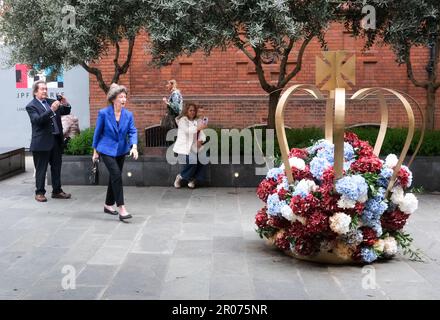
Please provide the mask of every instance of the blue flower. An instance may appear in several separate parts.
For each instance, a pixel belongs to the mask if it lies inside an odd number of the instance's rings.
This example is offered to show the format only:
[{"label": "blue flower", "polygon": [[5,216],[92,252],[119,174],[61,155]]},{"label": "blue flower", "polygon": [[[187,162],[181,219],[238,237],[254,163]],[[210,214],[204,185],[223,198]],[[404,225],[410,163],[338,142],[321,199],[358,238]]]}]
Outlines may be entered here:
[{"label": "blue flower", "polygon": [[341,194],[345,196],[351,200],[358,201],[366,197],[368,192],[368,186],[365,180],[362,176],[358,175],[354,175],[348,176],[342,178],[337,181],[336,186],[336,191]]},{"label": "blue flower", "polygon": [[371,198],[366,202],[365,209],[366,210],[373,212],[376,216],[380,217],[383,213],[388,207],[387,203],[384,200],[383,202],[383,198],[379,196],[374,196],[376,197]]},{"label": "blue flower", "polygon": [[365,247],[361,248],[361,254],[360,252],[363,261],[367,263],[370,263],[374,261],[378,258],[376,253],[373,248],[370,248]]},{"label": "blue flower", "polygon": [[353,148],[349,143],[345,142],[344,143],[344,159],[347,161],[353,160],[355,153]]},{"label": "blue flower", "polygon": [[381,171],[379,175],[379,178],[377,182],[379,186],[386,187],[388,186],[390,179],[393,173],[393,169],[389,168],[384,166]]},{"label": "blue flower", "polygon": [[277,180],[279,175],[284,173],[284,170],[280,168],[273,168],[269,170],[266,176],[267,179],[272,179],[276,181]]},{"label": "blue flower", "polygon": [[274,216],[278,216],[280,214],[282,206],[286,205],[286,201],[284,200],[280,201],[279,197],[277,193],[276,193],[269,195],[269,196],[267,200],[267,213],[270,215]]},{"label": "blue flower", "polygon": [[331,166],[331,163],[327,160],[324,158],[315,157],[310,163],[310,171],[315,178],[319,180],[321,179],[324,171]]}]

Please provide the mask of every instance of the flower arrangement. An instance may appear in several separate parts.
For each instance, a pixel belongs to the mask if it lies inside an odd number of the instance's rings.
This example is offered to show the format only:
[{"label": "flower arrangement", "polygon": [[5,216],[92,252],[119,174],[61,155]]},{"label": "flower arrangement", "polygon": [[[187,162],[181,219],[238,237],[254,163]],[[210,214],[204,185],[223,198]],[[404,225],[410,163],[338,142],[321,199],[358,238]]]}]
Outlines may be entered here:
[{"label": "flower arrangement", "polygon": [[416,211],[418,204],[417,198],[408,190],[412,182],[412,172],[405,166],[401,166],[392,189],[387,193],[387,189],[393,174],[394,168],[398,163],[398,158],[392,154],[388,155],[384,161],[375,155],[368,142],[360,140],[355,134],[347,132],[344,136],[344,175],[336,181],[333,168],[334,162],[334,145],[326,140],[319,140],[307,149],[291,149],[289,159],[294,182],[289,184],[283,165],[270,170],[257,188],[257,195],[266,205],[257,213],[255,221],[259,235],[287,253],[302,259],[334,263],[370,263],[376,260],[391,258],[398,252],[399,247],[407,251],[412,240],[403,230],[409,216]]}]

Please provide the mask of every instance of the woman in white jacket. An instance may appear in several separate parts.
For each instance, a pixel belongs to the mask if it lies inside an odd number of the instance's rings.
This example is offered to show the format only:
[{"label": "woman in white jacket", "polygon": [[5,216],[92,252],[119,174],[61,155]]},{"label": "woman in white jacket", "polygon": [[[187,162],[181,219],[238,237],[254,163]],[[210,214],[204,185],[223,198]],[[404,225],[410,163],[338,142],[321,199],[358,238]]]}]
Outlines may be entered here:
[{"label": "woman in white jacket", "polygon": [[203,181],[205,165],[201,164],[198,158],[198,152],[206,138],[206,137],[202,130],[206,128],[207,124],[203,121],[200,121],[197,115],[198,111],[198,107],[194,104],[186,104],[183,109],[179,117],[176,118],[178,129],[177,139],[172,150],[179,155],[179,163],[184,163],[184,168],[176,177],[174,184],[174,188],[180,188],[182,180],[188,181],[188,188],[195,188],[196,184],[196,181]]}]

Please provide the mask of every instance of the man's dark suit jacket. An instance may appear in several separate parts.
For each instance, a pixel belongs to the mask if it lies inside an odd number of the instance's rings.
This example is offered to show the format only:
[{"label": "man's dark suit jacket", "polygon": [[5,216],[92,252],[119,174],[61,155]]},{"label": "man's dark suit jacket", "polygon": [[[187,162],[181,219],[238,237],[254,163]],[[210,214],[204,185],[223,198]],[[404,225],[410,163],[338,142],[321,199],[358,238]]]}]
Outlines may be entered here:
[{"label": "man's dark suit jacket", "polygon": [[[54,142],[61,144],[63,143],[63,133],[61,119],[61,115],[65,115],[70,114],[71,106],[60,106],[58,110],[54,114],[52,110],[47,110],[35,97],[25,108],[29,115],[32,127],[32,137],[30,147],[30,151],[49,151],[52,149]],[[56,136],[52,135],[53,127],[52,117],[55,117],[57,123],[60,130],[60,135]],[[45,99],[50,106],[56,100],[50,99]],[[54,141],[55,139],[59,141]]]}]

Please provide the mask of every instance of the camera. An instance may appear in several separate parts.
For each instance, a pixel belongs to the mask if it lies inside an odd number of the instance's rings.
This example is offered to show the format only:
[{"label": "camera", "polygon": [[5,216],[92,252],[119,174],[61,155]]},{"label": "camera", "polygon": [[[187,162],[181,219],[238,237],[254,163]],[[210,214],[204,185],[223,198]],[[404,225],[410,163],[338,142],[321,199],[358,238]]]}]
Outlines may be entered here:
[{"label": "camera", "polygon": [[202,121],[204,124],[208,124],[208,117],[203,117]]},{"label": "camera", "polygon": [[61,101],[63,98],[64,97],[60,94],[56,94],[56,100],[60,102],[61,102]]}]

